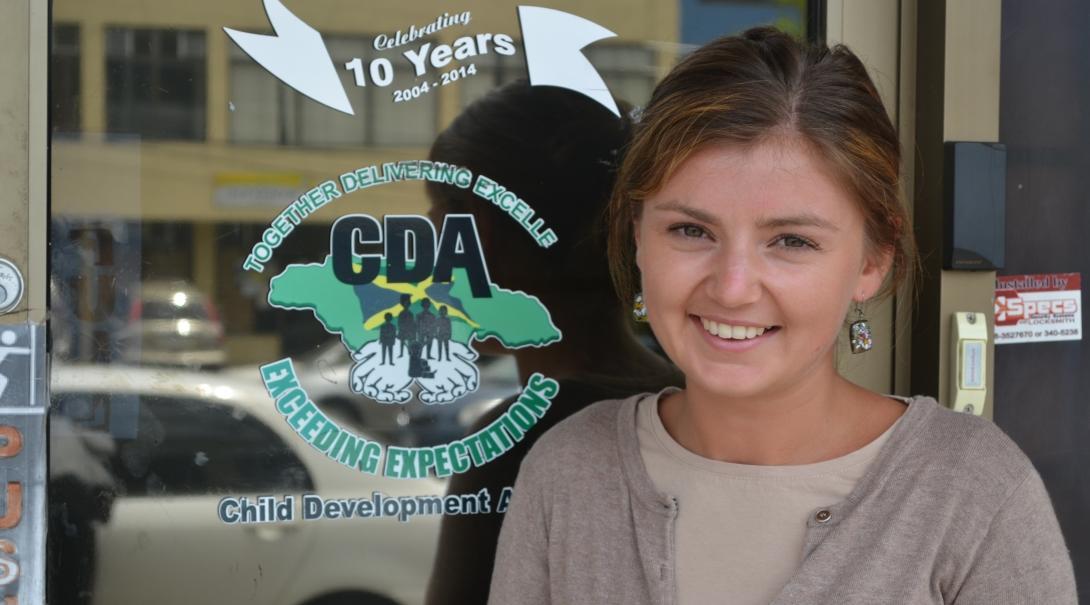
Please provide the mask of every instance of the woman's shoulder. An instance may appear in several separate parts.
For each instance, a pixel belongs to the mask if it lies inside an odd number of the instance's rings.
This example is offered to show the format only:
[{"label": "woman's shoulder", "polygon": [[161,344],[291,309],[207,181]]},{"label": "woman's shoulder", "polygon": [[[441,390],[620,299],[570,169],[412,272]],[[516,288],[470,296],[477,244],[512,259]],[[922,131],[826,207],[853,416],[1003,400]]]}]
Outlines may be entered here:
[{"label": "woman's shoulder", "polygon": [[1001,498],[1025,479],[1034,469],[1032,462],[1017,444],[998,426],[990,419],[971,414],[953,411],[929,396],[910,397],[910,406],[920,406],[913,411],[916,421],[901,441],[899,464],[934,471],[948,487],[958,485],[965,489],[978,492],[993,491]]},{"label": "woman's shoulder", "polygon": [[[915,439],[907,439],[880,485],[885,489],[876,490],[871,501],[877,519],[889,520],[891,515],[900,514],[928,520],[927,527],[916,527],[912,536],[901,535],[904,540],[941,540],[942,545],[934,549],[939,557],[935,564],[940,583],[972,602],[994,602],[994,598],[983,598],[975,592],[1013,591],[1015,602],[1073,603],[1074,583],[1068,555],[1047,488],[1031,460],[1014,441],[990,419],[951,410],[929,397],[914,397],[911,404],[918,407]],[[1019,556],[1037,557],[1033,572],[1040,585],[1029,589],[1054,596],[1033,599],[1018,593],[1026,585],[1010,574]]]}]

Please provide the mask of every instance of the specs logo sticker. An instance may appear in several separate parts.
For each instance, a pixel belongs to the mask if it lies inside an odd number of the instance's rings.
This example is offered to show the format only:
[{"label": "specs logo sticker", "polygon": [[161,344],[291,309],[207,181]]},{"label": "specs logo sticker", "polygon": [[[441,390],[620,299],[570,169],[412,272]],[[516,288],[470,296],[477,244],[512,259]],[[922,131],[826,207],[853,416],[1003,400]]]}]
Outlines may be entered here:
[{"label": "specs logo sticker", "polygon": [[1081,277],[1079,273],[997,276],[994,306],[995,344],[1007,344],[1064,340],[1081,340]]}]

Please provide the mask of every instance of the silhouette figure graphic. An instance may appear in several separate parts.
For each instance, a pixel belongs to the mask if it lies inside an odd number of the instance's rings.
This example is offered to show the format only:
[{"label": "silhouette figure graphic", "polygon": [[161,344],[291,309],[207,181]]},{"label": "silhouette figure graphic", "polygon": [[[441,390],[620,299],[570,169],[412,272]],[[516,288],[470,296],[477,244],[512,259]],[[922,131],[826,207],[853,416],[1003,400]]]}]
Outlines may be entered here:
[{"label": "silhouette figure graphic", "polygon": [[382,350],[382,365],[393,365],[393,349],[397,334],[397,329],[393,322],[393,317],[391,313],[385,313],[385,321],[380,328],[380,334],[379,338]]},{"label": "silhouette figure graphic", "polygon": [[411,311],[411,296],[407,294],[402,294],[400,298],[400,302],[402,309],[398,316],[397,330],[401,343],[399,358],[403,357],[410,343],[415,340],[416,328],[415,319]]}]

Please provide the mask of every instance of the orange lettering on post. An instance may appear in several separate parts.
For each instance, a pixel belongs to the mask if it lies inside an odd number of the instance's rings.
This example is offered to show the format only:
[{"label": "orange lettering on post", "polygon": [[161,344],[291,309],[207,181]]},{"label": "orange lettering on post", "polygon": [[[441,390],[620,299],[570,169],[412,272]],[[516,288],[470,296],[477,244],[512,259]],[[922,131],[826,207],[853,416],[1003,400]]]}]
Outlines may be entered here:
[{"label": "orange lettering on post", "polygon": [[0,449],[0,458],[8,458],[16,455],[22,450],[23,441],[21,433],[16,427],[5,425],[0,425],[0,440],[4,441]]},{"label": "orange lettering on post", "polygon": [[0,530],[10,529],[16,526],[21,519],[22,491],[22,485],[17,482],[8,482],[6,492],[6,501],[5,514],[0,519]]}]

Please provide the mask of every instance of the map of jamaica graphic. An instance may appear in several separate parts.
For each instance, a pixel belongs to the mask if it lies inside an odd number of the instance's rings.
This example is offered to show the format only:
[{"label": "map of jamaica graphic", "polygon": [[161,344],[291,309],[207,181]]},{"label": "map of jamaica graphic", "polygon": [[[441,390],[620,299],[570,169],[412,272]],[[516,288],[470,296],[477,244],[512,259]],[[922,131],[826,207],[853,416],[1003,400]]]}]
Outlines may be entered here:
[{"label": "map of jamaica graphic", "polygon": [[540,347],[560,340],[561,334],[544,305],[533,295],[488,283],[490,297],[474,297],[465,269],[455,267],[448,282],[434,282],[432,276],[418,283],[392,283],[387,280],[387,265],[384,258],[378,276],[365,286],[342,283],[335,274],[331,255],[321,263],[290,265],[270,281],[269,304],[282,309],[311,311],[327,332],[339,336],[355,363],[350,374],[350,390],[382,403],[406,403],[413,397],[412,384],[418,385],[417,397],[426,404],[446,404],[477,390],[479,379],[473,342],[493,338],[507,348]]}]

